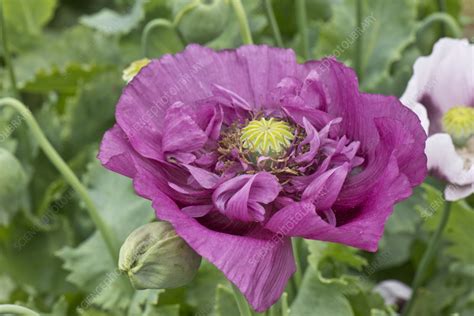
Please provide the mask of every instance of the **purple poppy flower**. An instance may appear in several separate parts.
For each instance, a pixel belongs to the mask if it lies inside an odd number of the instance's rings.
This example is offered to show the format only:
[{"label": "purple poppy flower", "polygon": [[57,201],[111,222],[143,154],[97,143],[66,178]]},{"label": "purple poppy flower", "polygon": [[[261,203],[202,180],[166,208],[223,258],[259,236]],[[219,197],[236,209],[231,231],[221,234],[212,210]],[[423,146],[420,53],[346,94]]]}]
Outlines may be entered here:
[{"label": "purple poppy flower", "polygon": [[426,131],[429,135],[426,146],[426,152],[428,159],[428,168],[437,176],[450,183],[445,190],[446,199],[452,201],[466,197],[474,192],[474,45],[470,45],[467,40],[462,40],[443,38],[436,43],[430,56],[418,58],[414,66],[414,74],[409,82],[406,90],[401,99],[403,103],[416,112],[420,118]]},{"label": "purple poppy flower", "polygon": [[297,65],[294,51],[264,46],[244,46],[235,50],[216,51],[196,45],[190,45],[182,53],[164,56],[144,67],[125,89],[116,109],[117,124],[104,136],[98,159],[109,169],[132,178],[138,194],[152,201],[158,218],[171,223],[179,235],[202,256],[219,268],[242,291],[256,311],[263,311],[278,300],[295,268],[290,239],[295,236],[340,243],[375,252],[386,221],[393,209],[393,204],[411,195],[413,187],[421,183],[426,175],[426,159],[424,153],[425,134],[416,115],[393,97],[360,93],[354,71],[331,58]]}]

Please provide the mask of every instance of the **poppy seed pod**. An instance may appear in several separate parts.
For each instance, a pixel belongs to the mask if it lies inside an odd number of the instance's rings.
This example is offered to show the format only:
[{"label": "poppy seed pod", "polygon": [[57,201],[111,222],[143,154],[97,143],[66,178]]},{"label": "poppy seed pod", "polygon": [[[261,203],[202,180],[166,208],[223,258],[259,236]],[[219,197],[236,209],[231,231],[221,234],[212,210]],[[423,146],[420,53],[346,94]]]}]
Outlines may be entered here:
[{"label": "poppy seed pod", "polygon": [[17,211],[22,200],[21,196],[25,189],[27,184],[27,177],[20,162],[8,151],[0,147],[0,225],[4,224],[8,224],[10,215]]},{"label": "poppy seed pod", "polygon": [[154,222],[142,226],[138,228],[129,235],[120,249],[119,262],[119,269],[127,273],[132,284],[137,289],[159,289],[174,288],[186,285],[193,279],[200,266],[201,258],[194,250],[187,245],[185,241],[178,236],[171,225],[166,222]]},{"label": "poppy seed pod", "polygon": [[180,10],[176,15],[179,21],[177,26],[179,31],[187,42],[190,42],[204,44],[218,37],[224,30],[228,22],[230,9],[230,5],[228,0],[198,0],[182,6]]}]

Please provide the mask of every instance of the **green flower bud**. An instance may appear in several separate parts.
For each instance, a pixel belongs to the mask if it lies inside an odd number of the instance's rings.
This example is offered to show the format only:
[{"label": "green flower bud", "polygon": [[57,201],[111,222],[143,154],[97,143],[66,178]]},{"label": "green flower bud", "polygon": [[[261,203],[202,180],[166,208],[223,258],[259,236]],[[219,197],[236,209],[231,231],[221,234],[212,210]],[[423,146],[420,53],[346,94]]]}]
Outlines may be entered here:
[{"label": "green flower bud", "polygon": [[146,58],[132,62],[126,69],[123,70],[122,77],[123,80],[128,83],[138,74],[141,69],[150,63],[150,60]]},{"label": "green flower bud", "polygon": [[186,285],[193,279],[199,269],[201,257],[178,236],[171,225],[166,222],[153,222],[140,227],[130,234],[120,249],[119,262],[119,269],[127,273],[132,284],[137,289],[159,289],[174,288]]},{"label": "green flower bud", "polygon": [[176,7],[179,7],[179,11],[176,15],[177,25],[179,31],[188,43],[195,43],[204,44],[218,37],[223,32],[229,21],[230,7],[228,0],[190,0],[185,1],[177,1]]},{"label": "green flower bud", "polygon": [[3,148],[0,148],[0,226],[8,224],[12,215],[17,211],[24,201],[24,194],[27,184],[27,177],[20,162],[10,152]]}]

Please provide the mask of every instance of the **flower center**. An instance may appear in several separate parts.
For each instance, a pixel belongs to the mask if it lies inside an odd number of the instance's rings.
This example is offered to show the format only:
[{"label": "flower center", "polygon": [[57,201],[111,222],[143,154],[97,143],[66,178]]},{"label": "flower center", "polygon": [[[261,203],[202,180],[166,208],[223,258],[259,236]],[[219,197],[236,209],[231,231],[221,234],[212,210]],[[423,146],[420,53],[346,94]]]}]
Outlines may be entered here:
[{"label": "flower center", "polygon": [[270,156],[281,154],[284,150],[288,148],[294,138],[291,127],[287,122],[276,120],[273,118],[268,119],[263,118],[250,121],[247,126],[243,128],[240,139],[243,145],[243,147],[261,155]]},{"label": "flower center", "polygon": [[452,108],[444,114],[442,121],[444,131],[448,133],[452,138],[454,143],[459,146],[464,146],[471,137],[474,136],[474,108],[469,107],[465,106],[457,106]]}]

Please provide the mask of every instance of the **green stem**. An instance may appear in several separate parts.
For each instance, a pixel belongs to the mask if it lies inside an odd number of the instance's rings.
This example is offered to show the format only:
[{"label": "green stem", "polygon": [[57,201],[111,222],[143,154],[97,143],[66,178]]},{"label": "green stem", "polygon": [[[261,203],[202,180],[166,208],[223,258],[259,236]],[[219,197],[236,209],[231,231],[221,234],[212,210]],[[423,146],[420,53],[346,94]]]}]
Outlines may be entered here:
[{"label": "green stem", "polygon": [[363,42],[362,25],[363,7],[362,0],[356,0],[356,16],[357,30],[358,28],[360,34],[359,35],[356,40],[355,54],[354,59],[354,63],[355,69],[360,83],[362,80],[362,58],[363,50],[362,46]]},{"label": "green stem", "polygon": [[189,12],[196,8],[200,4],[200,0],[195,0],[191,2],[179,11],[176,15],[173,21],[173,25],[176,27],[177,27],[182,18]]},{"label": "green stem", "polygon": [[2,98],[0,101],[0,107],[5,106],[9,106],[13,108],[23,116],[31,131],[40,146],[46,155],[67,181],[81,197],[85,204],[89,214],[96,227],[102,236],[114,261],[118,263],[118,253],[119,247],[111,231],[101,217],[98,210],[95,206],[86,189],[70,168],[52,146],[42,131],[31,112],[24,104],[17,100],[12,98]]},{"label": "green stem", "polygon": [[6,26],[6,24],[3,13],[4,9],[3,1],[0,0],[0,26],[2,30],[2,41],[4,58],[6,66],[8,70],[11,86],[12,91],[14,96],[18,96],[18,89],[17,85],[16,78],[10,53],[8,43],[8,36]]},{"label": "green stem", "polygon": [[282,316],[287,316],[289,315],[288,300],[288,294],[285,292],[284,292],[281,298],[281,312]]},{"label": "green stem", "polygon": [[0,305],[0,313],[1,315],[6,314],[12,314],[28,316],[37,316],[41,315],[25,307],[19,306],[20,305],[3,304],[5,305]]},{"label": "green stem", "polygon": [[435,254],[438,250],[442,235],[444,230],[447,224],[450,215],[451,207],[451,202],[446,202],[442,215],[441,219],[436,230],[430,240],[427,248],[423,256],[415,274],[414,280],[412,284],[412,296],[408,303],[405,306],[402,312],[401,316],[408,316],[412,310],[417,297],[419,293],[419,290],[423,282],[429,265],[432,261]]},{"label": "green stem", "polygon": [[437,22],[441,23],[446,26],[454,37],[458,38],[462,36],[462,30],[459,26],[454,18],[450,15],[446,13],[437,12],[430,15],[421,22],[417,28],[417,35],[421,34],[424,30],[428,28],[433,24]]},{"label": "green stem", "polygon": [[296,293],[301,285],[303,277],[302,276],[302,266],[300,258],[300,239],[296,238],[292,238],[292,243],[293,253],[296,264],[296,271],[293,277],[295,283],[296,291]]},{"label": "green stem", "polygon": [[309,38],[309,37],[307,25],[306,4],[306,0],[296,0],[296,16],[298,25],[298,29],[300,34],[302,38],[303,50],[303,56],[307,61],[310,57]]},{"label": "green stem", "polygon": [[253,41],[248,21],[248,19],[243,6],[241,0],[231,0],[233,8],[237,17],[240,27],[240,31],[242,38],[243,43],[249,45],[253,44]]},{"label": "green stem", "polygon": [[263,0],[264,2],[264,6],[266,11],[267,17],[270,23],[274,37],[276,42],[279,47],[284,47],[283,41],[281,35],[278,24],[275,17],[273,8],[271,2],[271,0]]},{"label": "green stem", "polygon": [[173,23],[165,19],[159,18],[157,18],[147,23],[142,33],[142,36],[141,41],[143,54],[145,57],[149,57],[148,50],[148,46],[149,36],[151,32],[152,31],[156,28],[160,27],[164,27],[173,30],[184,45],[183,40],[180,35],[177,31]]},{"label": "green stem", "polygon": [[[438,6],[439,12],[445,13],[446,11],[446,5],[445,0],[438,0]],[[442,24],[441,25],[441,37],[445,37],[446,35],[446,27],[444,23]]]},{"label": "green stem", "polygon": [[235,299],[238,306],[239,311],[241,316],[252,316],[252,313],[245,298],[241,293],[239,289],[233,284],[232,283],[232,287],[234,294]]}]

